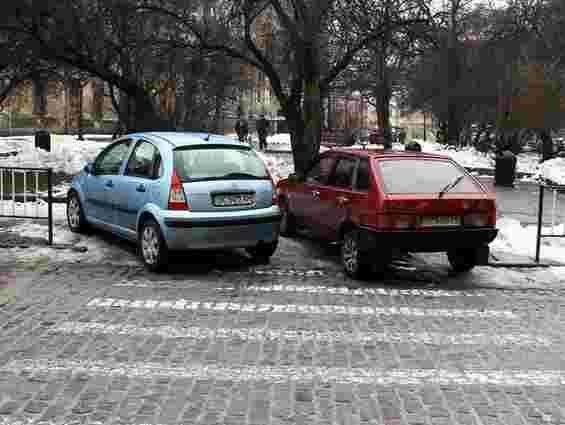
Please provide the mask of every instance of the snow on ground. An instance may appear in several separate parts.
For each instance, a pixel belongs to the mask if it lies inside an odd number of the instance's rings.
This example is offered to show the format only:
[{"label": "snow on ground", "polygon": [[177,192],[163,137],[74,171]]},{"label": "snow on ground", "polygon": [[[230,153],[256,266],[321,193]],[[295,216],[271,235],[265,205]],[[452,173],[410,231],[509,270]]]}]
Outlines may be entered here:
[{"label": "snow on ground", "polygon": [[539,178],[540,177],[546,179],[550,181],[554,184],[561,185],[565,185],[565,158],[560,157],[548,160],[539,165],[539,168],[536,170],[535,177]]},{"label": "snow on ground", "polygon": [[[505,252],[527,257],[534,258],[536,244],[537,226],[533,225],[523,226],[518,220],[508,217],[502,217],[497,220],[497,226],[499,233],[497,237],[490,245],[492,252]],[[541,238],[540,258],[544,261],[555,261],[565,263],[565,238]],[[565,223],[552,227],[550,226],[542,227],[542,234],[547,235],[565,235]]]},{"label": "snow on ground", "polygon": [[[0,166],[52,167],[56,171],[61,171],[72,175],[80,171],[86,162],[92,160],[101,149],[106,146],[109,140],[95,136],[85,136],[86,141],[78,141],[75,136],[56,136],[52,137],[52,152],[48,153],[34,147],[33,136],[25,137],[0,138],[0,152],[18,152],[17,156],[0,156]],[[19,257],[26,256],[47,255],[54,260],[77,261],[98,261],[111,258],[118,249],[123,256],[122,250],[98,237],[78,235],[69,231],[66,225],[66,204],[54,204],[55,224],[54,238],[56,244],[69,244],[88,247],[88,253],[80,253],[67,250],[55,250],[46,247],[35,250],[17,249],[7,250]],[[501,217],[496,225],[500,230],[499,236],[491,245],[493,252],[507,252],[532,258],[535,254],[536,226],[523,227],[517,220],[507,217]],[[424,151],[445,154],[467,167],[491,168],[495,165],[491,155],[481,153],[471,148],[454,150],[433,142],[420,141]],[[565,184],[565,158],[559,158],[547,161],[539,167],[537,154],[524,154],[518,156],[518,170],[536,173],[560,184]],[[287,176],[294,171],[292,156],[259,152],[276,180]],[[544,238],[542,242],[541,259],[565,262],[565,238]],[[22,221],[12,230],[19,232],[23,236],[47,238],[47,224],[39,222]],[[286,134],[277,134],[268,138],[269,149],[290,151],[290,136]],[[14,206],[9,202],[0,204],[0,213],[2,208],[15,208],[20,211],[25,208],[27,214],[37,212],[41,215],[46,214],[46,203],[19,205]],[[556,232],[565,234],[565,224],[561,223],[553,229],[543,229],[544,233]],[[67,186],[58,188],[64,196]],[[394,148],[402,150],[403,146],[395,144]],[[136,262],[135,255],[126,260]]]},{"label": "snow on ground", "polygon": [[[472,147],[454,148],[434,142],[417,139],[413,139],[421,145],[424,152],[436,153],[446,155],[452,158],[464,167],[477,168],[493,169],[495,164],[494,154],[490,153],[481,153]],[[540,166],[539,161],[539,155],[535,153],[524,153],[517,156],[517,171],[524,173],[533,174],[537,173]],[[290,136],[287,132],[270,136],[267,140],[269,149],[280,151],[291,151]],[[551,175],[565,175],[565,162],[560,165],[559,161],[553,160],[552,165],[546,165],[545,169],[556,167],[560,167],[559,171],[546,171]],[[399,150],[403,150],[404,146],[398,143],[394,143],[393,148]],[[329,149],[322,146],[321,151]],[[353,147],[363,147],[359,145]]]},{"label": "snow on ground", "polygon": [[[39,246],[32,249],[26,248],[11,248],[1,250],[8,257],[13,256],[18,259],[34,258],[44,256],[55,262],[109,263],[116,262],[120,264],[139,265],[139,261],[133,253],[123,249],[113,242],[106,241],[98,234],[86,235],[73,233],[68,228],[66,218],[66,204],[53,204],[54,228],[53,232],[54,244],[59,247],[70,246],[77,248],[87,248],[86,252],[68,249],[56,249],[46,246]],[[46,221],[39,221],[21,220],[18,224],[5,230],[17,233],[23,237],[43,239],[47,242],[48,234],[48,226]],[[23,211],[23,203],[18,203],[15,211]],[[45,202],[41,204],[44,209],[41,214],[46,214]],[[30,207],[27,212],[32,213],[36,207]],[[114,260],[119,257],[119,261]]]},{"label": "snow on ground", "polygon": [[22,167],[51,168],[56,172],[63,172],[70,175],[74,175],[80,171],[88,161],[92,161],[96,156],[110,141],[110,137],[93,136],[85,135],[83,141],[77,140],[77,136],[71,135],[57,135],[51,134],[51,153],[34,147],[34,136],[16,137],[4,137],[0,138],[0,152],[17,152],[16,156],[4,156],[0,157],[0,166]]}]

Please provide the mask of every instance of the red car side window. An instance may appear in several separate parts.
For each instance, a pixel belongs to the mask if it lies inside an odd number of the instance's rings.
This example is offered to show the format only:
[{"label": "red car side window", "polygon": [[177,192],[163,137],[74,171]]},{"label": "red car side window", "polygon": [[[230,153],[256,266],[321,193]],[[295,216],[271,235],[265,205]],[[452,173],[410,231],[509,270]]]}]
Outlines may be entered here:
[{"label": "red car side window", "polygon": [[355,185],[355,190],[361,192],[368,192],[370,188],[369,164],[367,159],[361,159],[358,165],[356,178]]},{"label": "red car side window", "polygon": [[338,162],[333,173],[328,180],[328,185],[343,188],[351,188],[352,183],[353,173],[355,166],[356,161],[352,158],[341,158]]},{"label": "red car side window", "polygon": [[329,156],[326,156],[321,158],[317,164],[307,173],[306,181],[312,183],[316,183],[325,184],[333,168],[335,161],[333,157]]}]

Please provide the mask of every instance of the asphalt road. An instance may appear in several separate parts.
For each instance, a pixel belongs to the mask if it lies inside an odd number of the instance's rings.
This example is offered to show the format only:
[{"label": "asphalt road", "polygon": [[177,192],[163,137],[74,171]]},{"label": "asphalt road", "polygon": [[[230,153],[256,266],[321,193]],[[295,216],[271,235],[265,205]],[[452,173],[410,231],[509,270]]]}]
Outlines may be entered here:
[{"label": "asphalt road", "polygon": [[[40,272],[2,272],[1,290],[13,296],[0,310],[0,424],[354,424],[565,424],[565,273],[563,269],[515,270],[480,268],[465,276],[452,276],[442,255],[415,256],[398,260],[385,276],[368,282],[352,282],[341,273],[336,250],[311,241],[283,239],[271,265],[252,266],[240,251],[178,257],[167,274],[150,275],[134,263],[120,264],[120,258],[109,258],[104,263],[52,263]],[[117,247],[123,259],[133,256],[130,246]]]}]

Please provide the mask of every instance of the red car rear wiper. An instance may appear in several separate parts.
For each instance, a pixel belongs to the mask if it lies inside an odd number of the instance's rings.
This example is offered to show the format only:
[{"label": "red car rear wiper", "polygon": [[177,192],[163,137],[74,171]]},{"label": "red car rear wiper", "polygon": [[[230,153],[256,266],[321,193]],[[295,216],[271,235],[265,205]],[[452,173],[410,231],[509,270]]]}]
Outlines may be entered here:
[{"label": "red car rear wiper", "polygon": [[444,194],[456,186],[465,176],[465,175],[462,174],[455,179],[444,187],[443,189],[439,191],[438,197],[441,198],[443,195]]}]

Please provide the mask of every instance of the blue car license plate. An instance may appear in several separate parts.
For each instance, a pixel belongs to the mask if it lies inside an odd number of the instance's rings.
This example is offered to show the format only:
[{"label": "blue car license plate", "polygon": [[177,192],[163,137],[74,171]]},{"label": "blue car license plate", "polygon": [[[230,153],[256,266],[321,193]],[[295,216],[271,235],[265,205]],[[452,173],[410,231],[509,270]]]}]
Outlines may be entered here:
[{"label": "blue car license plate", "polygon": [[214,206],[221,207],[246,206],[255,206],[255,195],[252,193],[238,193],[236,194],[220,194],[214,195],[213,200]]}]

